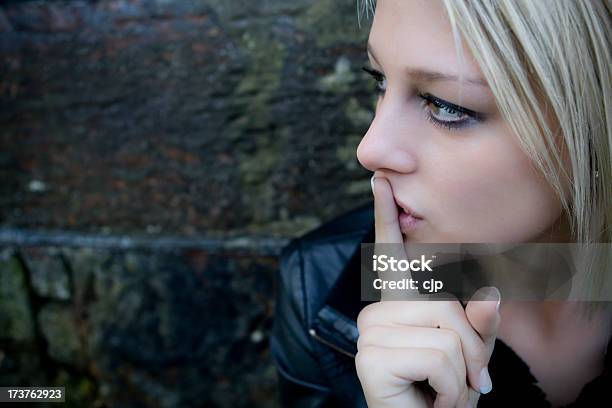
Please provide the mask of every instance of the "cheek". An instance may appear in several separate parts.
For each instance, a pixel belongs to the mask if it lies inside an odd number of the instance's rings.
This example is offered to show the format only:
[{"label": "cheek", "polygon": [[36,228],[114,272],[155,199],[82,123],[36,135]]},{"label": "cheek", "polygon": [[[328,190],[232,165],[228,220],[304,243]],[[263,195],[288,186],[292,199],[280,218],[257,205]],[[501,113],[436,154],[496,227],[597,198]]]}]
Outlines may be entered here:
[{"label": "cheek", "polygon": [[523,242],[535,237],[553,223],[560,214],[560,205],[553,191],[530,164],[529,160],[519,147],[509,143],[492,143],[478,150],[478,154],[454,155],[453,171],[448,169],[439,191],[444,192],[440,214],[444,219],[441,229],[446,237],[465,242]]}]

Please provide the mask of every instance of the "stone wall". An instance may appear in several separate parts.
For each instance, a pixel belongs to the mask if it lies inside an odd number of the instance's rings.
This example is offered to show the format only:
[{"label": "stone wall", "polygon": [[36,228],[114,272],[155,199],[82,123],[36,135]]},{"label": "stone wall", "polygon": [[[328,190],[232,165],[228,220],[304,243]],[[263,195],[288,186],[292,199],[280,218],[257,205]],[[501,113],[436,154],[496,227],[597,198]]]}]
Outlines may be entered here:
[{"label": "stone wall", "polygon": [[374,104],[371,79],[360,68],[366,62],[365,46],[370,22],[363,17],[358,27],[356,2],[329,0],[71,0],[26,1],[6,0],[0,3],[0,385],[66,385],[69,406],[166,407],[278,407],[277,377],[267,348],[273,315],[278,254],[289,239],[371,199],[368,173],[356,161],[355,150],[372,117]]},{"label": "stone wall", "polygon": [[106,0],[102,1],[12,1],[0,7],[0,180],[0,223],[21,228],[47,228],[106,233],[126,233],[146,231],[152,234],[262,233],[289,236],[304,231],[371,198],[367,173],[356,160],[355,150],[372,117],[373,101],[372,82],[360,68],[366,60],[365,47],[367,29],[358,27],[355,1],[327,0],[230,0]]},{"label": "stone wall", "polygon": [[278,407],[276,373],[270,359],[267,340],[271,327],[274,305],[276,258],[273,254],[210,252],[197,247],[168,250],[123,249],[100,246],[96,248],[46,246],[42,247],[5,247],[0,253],[0,385],[46,385],[65,386],[68,400],[73,406],[235,407],[244,406]]}]

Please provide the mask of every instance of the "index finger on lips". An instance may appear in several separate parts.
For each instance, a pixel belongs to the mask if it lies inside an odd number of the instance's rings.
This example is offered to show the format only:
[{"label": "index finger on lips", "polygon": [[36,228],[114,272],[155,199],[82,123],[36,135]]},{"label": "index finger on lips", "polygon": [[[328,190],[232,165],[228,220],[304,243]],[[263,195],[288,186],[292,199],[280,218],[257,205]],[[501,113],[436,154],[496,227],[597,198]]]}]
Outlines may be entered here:
[{"label": "index finger on lips", "polygon": [[374,198],[375,225],[376,243],[403,243],[403,238],[399,227],[397,207],[393,195],[392,188],[387,178],[380,176],[374,175],[371,180],[372,187]]},{"label": "index finger on lips", "polygon": [[[397,261],[408,258],[404,248],[403,238],[399,225],[397,204],[393,195],[392,187],[389,181],[386,177],[374,174],[371,181],[374,199],[375,233],[375,244],[374,251],[377,256],[386,255],[389,260],[392,256]],[[405,300],[421,298],[426,298],[426,296],[421,294],[415,289],[392,289],[388,286],[383,285],[381,292],[381,300]],[[405,279],[407,283],[412,277],[409,270],[404,271],[398,270],[386,270],[383,277],[379,271],[378,276],[386,282],[399,282]]]}]

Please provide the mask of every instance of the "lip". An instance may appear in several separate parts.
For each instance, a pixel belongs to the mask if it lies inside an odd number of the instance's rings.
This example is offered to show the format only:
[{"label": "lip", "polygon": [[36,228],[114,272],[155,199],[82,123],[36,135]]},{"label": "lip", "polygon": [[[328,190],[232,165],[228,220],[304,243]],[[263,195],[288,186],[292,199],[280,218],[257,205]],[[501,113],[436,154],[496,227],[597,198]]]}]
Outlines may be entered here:
[{"label": "lip", "polygon": [[398,199],[394,196],[395,201],[397,206],[401,208],[405,213],[415,218],[416,219],[421,220],[424,218],[419,214],[414,211],[414,210]]}]

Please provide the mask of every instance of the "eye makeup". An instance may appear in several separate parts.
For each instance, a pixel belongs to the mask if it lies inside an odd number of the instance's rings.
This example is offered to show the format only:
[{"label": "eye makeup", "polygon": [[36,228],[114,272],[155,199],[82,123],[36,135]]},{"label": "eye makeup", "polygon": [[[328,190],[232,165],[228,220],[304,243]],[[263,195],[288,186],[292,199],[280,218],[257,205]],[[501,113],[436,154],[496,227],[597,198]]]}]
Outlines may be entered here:
[{"label": "eye makeup", "polygon": [[377,70],[370,68],[366,66],[363,66],[362,69],[370,75],[372,76],[376,83],[375,92],[378,94],[383,94],[386,89],[386,79],[382,73]]},{"label": "eye makeup", "polygon": [[[467,127],[485,120],[485,115],[480,113],[447,101],[428,93],[422,93],[418,95],[422,100],[422,104],[423,108],[428,107],[427,118],[433,125],[451,130]],[[383,95],[386,90],[386,79],[384,75],[377,70],[364,65],[362,69],[373,77],[376,83],[375,92],[379,95]]]},{"label": "eye makeup", "polygon": [[424,105],[431,105],[427,114],[427,118],[431,123],[451,130],[465,127],[475,123],[483,122],[486,117],[482,114],[454,104],[432,95],[428,93],[418,95],[423,99]]}]

